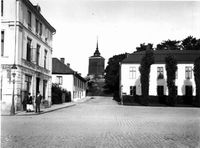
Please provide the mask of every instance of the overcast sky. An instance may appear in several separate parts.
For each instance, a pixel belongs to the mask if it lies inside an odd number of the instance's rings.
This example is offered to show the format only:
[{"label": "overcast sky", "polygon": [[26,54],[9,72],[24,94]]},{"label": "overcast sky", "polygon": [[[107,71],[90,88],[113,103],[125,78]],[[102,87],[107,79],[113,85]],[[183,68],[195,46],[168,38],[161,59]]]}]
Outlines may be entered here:
[{"label": "overcast sky", "polygon": [[59,58],[64,57],[66,63],[69,63],[73,70],[77,71],[83,75],[81,76],[86,76],[88,72],[88,58],[93,55],[96,45],[97,35],[99,42],[99,50],[101,54],[106,60],[105,66],[107,64],[107,60],[114,55],[127,52],[131,54],[140,43],[153,43],[154,47],[163,40],[172,39],[180,40],[190,35],[200,39],[200,2],[184,1],[128,1],[91,1],[81,0],[77,1],[59,0],[31,0],[34,5],[38,3],[41,7],[41,13],[50,23],[56,30],[56,33],[53,38],[53,57]]}]

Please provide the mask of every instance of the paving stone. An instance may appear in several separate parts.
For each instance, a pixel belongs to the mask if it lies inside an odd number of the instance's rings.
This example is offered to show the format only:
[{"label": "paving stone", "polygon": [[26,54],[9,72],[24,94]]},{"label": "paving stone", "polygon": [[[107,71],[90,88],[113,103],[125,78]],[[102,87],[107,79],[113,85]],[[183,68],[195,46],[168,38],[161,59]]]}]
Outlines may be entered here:
[{"label": "paving stone", "polygon": [[95,97],[95,98],[86,102],[78,104],[75,106],[36,116],[2,116],[1,147],[4,148],[47,148],[63,147],[66,148],[114,148],[159,148],[200,148],[200,109],[198,108],[147,107],[139,106],[122,106],[113,101],[112,98],[106,97]]}]

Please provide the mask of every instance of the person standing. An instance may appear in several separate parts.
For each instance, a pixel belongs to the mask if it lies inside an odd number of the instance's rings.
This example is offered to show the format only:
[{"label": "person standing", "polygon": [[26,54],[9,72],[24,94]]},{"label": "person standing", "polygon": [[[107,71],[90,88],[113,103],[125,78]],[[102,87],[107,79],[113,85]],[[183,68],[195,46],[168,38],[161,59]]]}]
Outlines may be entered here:
[{"label": "person standing", "polygon": [[27,100],[27,112],[29,112],[33,111],[33,102],[32,97],[30,93],[28,93]]},{"label": "person standing", "polygon": [[38,113],[36,112],[40,113],[40,105],[42,98],[41,94],[39,93],[41,92],[37,92],[35,103],[36,103],[36,108],[35,112]]},{"label": "person standing", "polygon": [[23,111],[27,111],[27,100],[28,96],[26,94],[22,102],[23,106]]}]

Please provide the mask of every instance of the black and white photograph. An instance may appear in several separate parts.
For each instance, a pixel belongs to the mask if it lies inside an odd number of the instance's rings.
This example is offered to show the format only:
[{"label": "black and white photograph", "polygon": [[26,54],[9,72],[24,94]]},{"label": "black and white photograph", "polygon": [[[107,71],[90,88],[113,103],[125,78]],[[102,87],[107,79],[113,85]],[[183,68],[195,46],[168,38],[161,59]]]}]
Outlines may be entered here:
[{"label": "black and white photograph", "polygon": [[157,1],[149,0],[143,1],[135,0],[1,0],[1,26],[0,73],[0,121],[1,148],[200,148],[200,1]]}]

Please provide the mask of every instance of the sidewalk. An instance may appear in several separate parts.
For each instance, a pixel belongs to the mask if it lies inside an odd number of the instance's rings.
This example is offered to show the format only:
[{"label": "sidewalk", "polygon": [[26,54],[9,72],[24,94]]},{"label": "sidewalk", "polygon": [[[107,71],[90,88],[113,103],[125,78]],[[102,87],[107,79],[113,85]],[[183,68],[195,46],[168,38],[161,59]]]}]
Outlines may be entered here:
[{"label": "sidewalk", "polygon": [[[15,115],[18,116],[25,116],[34,115],[38,115],[51,112],[61,109],[69,107],[74,106],[77,104],[85,102],[90,100],[92,98],[89,96],[86,97],[81,99],[75,102],[71,102],[59,104],[52,105],[51,107],[47,108],[41,108],[41,110],[40,114],[34,112],[18,111],[17,111]],[[6,116],[9,114],[1,114],[1,116]]]}]

